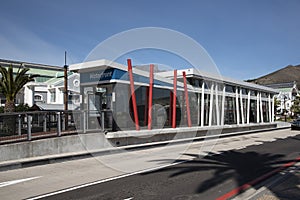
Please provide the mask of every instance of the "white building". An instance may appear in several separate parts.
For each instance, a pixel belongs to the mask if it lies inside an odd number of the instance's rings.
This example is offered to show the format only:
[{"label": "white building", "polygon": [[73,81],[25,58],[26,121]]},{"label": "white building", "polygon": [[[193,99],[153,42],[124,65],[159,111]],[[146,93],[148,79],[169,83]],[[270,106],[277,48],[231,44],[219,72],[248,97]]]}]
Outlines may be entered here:
[{"label": "white building", "polygon": [[[64,110],[64,71],[63,67],[23,62],[7,60],[0,59],[0,65],[6,67],[13,65],[15,73],[22,64],[23,67],[30,68],[27,74],[37,74],[40,76],[34,79],[36,80],[27,84],[24,87],[19,93],[16,98],[16,104],[27,104],[31,107],[35,104],[43,110]],[[69,109],[76,109],[79,105],[79,88],[80,82],[79,74],[70,72],[68,74],[68,83]],[[1,102],[1,106],[4,106],[5,102],[5,97],[2,95],[0,95]]]},{"label": "white building", "polygon": [[[70,70],[80,73],[80,95],[82,96],[81,109],[89,111],[88,120],[90,122],[99,120],[100,113],[105,113],[105,128],[109,128],[113,130],[119,130],[138,129],[139,126],[147,126],[153,128],[171,127],[194,126],[215,126],[224,127],[228,125],[244,126],[254,124],[267,123],[272,124],[274,121],[274,98],[278,91],[268,87],[231,79],[221,76],[210,75],[204,72],[192,69],[177,70],[177,75],[175,76],[173,71],[163,72],[159,72],[152,74],[147,70],[140,70],[134,67],[131,71],[126,66],[107,60],[98,60],[71,65]],[[186,73],[186,79],[191,84],[185,85],[183,73]],[[153,83],[150,83],[150,76],[154,76]],[[134,77],[134,81],[129,79],[130,75]],[[175,84],[173,78],[176,77],[177,81]],[[133,96],[132,88],[136,91]],[[149,106],[148,102],[153,104]]]},{"label": "white building", "polygon": [[[35,104],[43,110],[64,110],[64,78],[60,76],[56,77],[58,78],[53,78],[43,83],[31,82],[27,84],[24,89],[24,103],[30,105],[28,106],[32,106]],[[68,75],[68,109],[73,110],[77,109],[80,105],[79,98],[79,84],[80,86],[79,74],[74,73]]]},{"label": "white building", "polygon": [[[292,104],[293,106],[293,101],[295,98],[299,93],[299,89],[298,89],[296,81],[292,82],[286,83],[280,83],[269,85],[266,86],[279,90],[278,91],[278,95],[276,95],[276,99],[279,101],[280,101],[279,107],[277,109],[277,113],[280,114],[285,114],[290,115],[292,114],[291,109]],[[284,110],[286,110],[286,113],[284,113]]]}]

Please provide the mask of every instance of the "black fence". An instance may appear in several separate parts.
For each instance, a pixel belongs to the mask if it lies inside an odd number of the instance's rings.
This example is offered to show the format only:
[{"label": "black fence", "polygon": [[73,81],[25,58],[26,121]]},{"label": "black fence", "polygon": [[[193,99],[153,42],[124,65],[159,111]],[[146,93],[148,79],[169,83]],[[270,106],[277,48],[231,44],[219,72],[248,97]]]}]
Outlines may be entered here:
[{"label": "black fence", "polygon": [[104,131],[110,128],[105,124],[105,120],[104,118],[106,111],[99,112],[97,111],[50,111],[37,111],[33,112],[9,113],[0,114],[0,144],[22,141],[28,141],[41,138],[54,137],[58,137],[64,135],[66,135],[98,131]]}]

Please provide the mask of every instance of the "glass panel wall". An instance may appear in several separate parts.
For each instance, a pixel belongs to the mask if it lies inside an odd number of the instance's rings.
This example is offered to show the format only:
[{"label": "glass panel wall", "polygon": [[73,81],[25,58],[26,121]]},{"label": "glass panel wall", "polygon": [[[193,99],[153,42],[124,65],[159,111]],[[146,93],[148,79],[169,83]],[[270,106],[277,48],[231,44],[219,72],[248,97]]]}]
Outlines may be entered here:
[{"label": "glass panel wall", "polygon": [[248,99],[244,99],[242,100],[243,104],[243,111],[244,113],[243,114],[245,123],[247,123],[247,116],[248,108],[247,110],[248,106]]},{"label": "glass panel wall", "polygon": [[[220,101],[219,103],[220,99],[220,96],[218,96],[218,105],[215,103],[217,103],[216,99],[216,95],[214,93],[213,98],[213,102],[210,102],[210,104],[212,107],[212,125],[217,125],[217,110],[216,106],[220,106]],[[218,108],[219,110],[219,115],[220,113],[220,107]]]},{"label": "glass panel wall", "polygon": [[[134,115],[129,85],[123,84],[119,84],[115,89],[116,95],[116,102],[114,112],[114,117],[117,126],[119,130],[130,129],[135,130],[134,119]],[[170,109],[172,109],[171,100],[171,90],[159,88],[153,88],[152,113],[152,128],[155,129],[167,127],[171,127],[171,119],[172,117]],[[146,129],[148,125],[148,87],[138,87],[135,91],[138,114],[139,122],[141,129]],[[177,126],[187,126],[186,119],[186,110],[185,101],[183,97],[183,92],[177,90],[176,113],[176,122]],[[191,93],[190,98],[190,106],[194,107],[192,112],[191,110],[191,116],[195,116],[196,114],[194,110],[196,100]]]},{"label": "glass panel wall", "polygon": [[188,93],[189,97],[190,111],[191,117],[191,121],[193,126],[197,126],[198,124],[198,101],[197,94],[195,93],[188,92],[190,93]]},{"label": "glass panel wall", "polygon": [[225,118],[224,123],[227,124],[235,124],[237,123],[236,118],[236,102],[234,97],[226,97],[225,100],[225,104],[224,108],[225,116],[224,114]]},{"label": "glass panel wall", "polygon": [[[105,111],[105,128],[112,127],[113,130],[135,130],[134,117],[130,87],[128,84],[119,84],[106,84],[95,86],[83,86],[81,89],[81,94],[84,94],[82,108],[88,111],[87,121],[89,129],[100,128],[101,122],[101,112]],[[210,105],[212,110],[211,125],[217,125],[217,121],[221,122],[222,104],[222,92],[217,97],[214,89],[211,103],[211,98],[210,87],[212,83],[208,81],[205,85],[208,90],[204,97],[204,102],[201,102],[202,93],[198,93],[189,92],[189,101],[192,126],[198,126],[201,121],[201,104],[204,103],[204,126],[208,126],[210,117]],[[167,127],[171,127],[172,115],[172,90],[159,88],[153,88],[152,128],[157,129]],[[237,124],[237,109],[240,113],[240,123],[242,123],[241,102],[240,95],[238,101],[239,107],[236,107],[235,86],[226,85],[226,91],[227,91],[224,104],[224,124]],[[139,122],[141,129],[147,129],[148,117],[148,95],[149,90],[148,86],[137,86],[135,91]],[[176,127],[187,127],[187,112],[184,91],[177,91],[176,110]],[[250,108],[249,119],[250,123],[256,123],[257,116],[257,101],[250,99]],[[245,97],[242,101],[243,115],[245,123],[247,122],[248,110],[248,100],[247,95],[249,90],[241,88],[241,92]],[[268,123],[270,119],[269,112],[269,105],[265,98],[262,102],[263,121]],[[194,86],[200,86],[201,80],[190,80]],[[256,91],[250,90],[250,95],[256,95]],[[218,90],[222,91],[223,87],[219,85]],[[218,106],[216,100],[218,97]],[[219,114],[219,120],[217,118]]]},{"label": "glass panel wall", "polygon": [[251,90],[250,91],[250,95],[252,96],[256,96],[257,95],[257,91]]},{"label": "glass panel wall", "polygon": [[134,126],[134,121],[131,114],[129,114],[133,112],[132,105],[130,101],[130,96],[131,96],[130,92],[130,88],[128,84],[120,84],[120,83],[115,86],[114,90],[115,94],[115,101],[114,110],[113,114],[116,125],[116,130],[121,130],[134,129],[135,125]]},{"label": "glass panel wall", "polygon": [[235,87],[230,85],[226,85],[225,91],[229,93],[235,93]]},{"label": "glass panel wall", "polygon": [[209,101],[210,95],[208,94],[204,94],[204,124],[206,127],[209,123],[209,113],[210,99]]},{"label": "glass panel wall", "polygon": [[169,126],[170,117],[169,113],[170,103],[170,97],[171,99],[170,93],[171,95],[170,90],[158,88],[153,88],[153,99],[152,118],[152,127],[155,128],[161,128]]},{"label": "glass panel wall", "polygon": [[251,98],[250,103],[250,116],[249,114],[250,120],[249,119],[250,123],[256,123],[257,121],[257,110],[256,112],[257,106],[257,102],[256,100],[252,100]]},{"label": "glass panel wall", "polygon": [[268,107],[269,109],[268,102],[266,101],[262,101],[262,105],[263,115],[263,120],[264,122],[268,122],[269,120],[269,112]]}]

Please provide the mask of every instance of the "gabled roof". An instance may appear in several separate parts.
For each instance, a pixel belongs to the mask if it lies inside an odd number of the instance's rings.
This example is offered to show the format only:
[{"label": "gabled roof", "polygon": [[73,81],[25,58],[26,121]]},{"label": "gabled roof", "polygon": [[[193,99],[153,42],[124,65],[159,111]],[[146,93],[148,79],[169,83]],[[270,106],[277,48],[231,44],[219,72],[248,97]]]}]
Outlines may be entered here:
[{"label": "gabled roof", "polygon": [[63,67],[55,66],[40,64],[25,62],[8,60],[0,59],[0,66],[6,67],[13,66],[13,71],[16,73],[20,66],[22,66],[26,68],[30,68],[30,70],[26,73],[31,74],[37,74],[41,76],[48,77],[56,77],[58,72],[63,72],[64,68]]},{"label": "gabled roof", "polygon": [[2,59],[0,59],[0,65],[3,66],[8,66],[13,65],[13,67],[19,67],[20,65],[24,65],[26,67],[40,69],[55,70],[57,70],[55,71],[60,70],[58,71],[63,70],[63,67],[51,65],[40,64],[27,62],[17,61]]},{"label": "gabled roof", "polygon": [[[64,109],[64,104],[49,104],[41,103],[37,102],[35,105],[41,110],[54,111],[59,111],[57,110],[63,111]],[[80,107],[74,104],[68,104],[68,109],[71,110],[78,110],[79,108]]]}]

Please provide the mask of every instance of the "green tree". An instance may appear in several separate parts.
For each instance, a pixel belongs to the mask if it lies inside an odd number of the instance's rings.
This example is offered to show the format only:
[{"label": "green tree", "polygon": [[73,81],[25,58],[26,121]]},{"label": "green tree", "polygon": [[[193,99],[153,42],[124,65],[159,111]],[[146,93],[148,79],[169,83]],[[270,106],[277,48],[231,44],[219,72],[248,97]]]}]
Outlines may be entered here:
[{"label": "green tree", "polygon": [[[1,80],[0,85],[0,92],[5,96],[6,100],[6,102],[4,108],[4,113],[8,113],[15,112],[16,107],[15,104],[15,99],[18,92],[29,82],[34,81],[34,78],[38,76],[36,75],[32,75],[26,74],[29,70],[29,68],[23,68],[21,64],[17,71],[14,75],[12,64],[8,68],[1,66],[0,67]],[[14,133],[15,129],[15,118],[11,116],[6,118],[6,128],[8,132]]]},{"label": "green tree", "polygon": [[16,105],[16,110],[14,111],[19,112],[24,112],[29,111],[30,108],[28,104],[24,104],[23,103],[19,104],[17,107]]},{"label": "green tree", "polygon": [[279,99],[275,98],[274,99],[274,105],[273,103],[274,107],[275,114],[277,114],[278,110],[279,106],[280,108],[281,101]]},{"label": "green tree", "polygon": [[274,105],[273,103],[274,107],[274,113],[275,111],[274,115],[274,119],[276,122],[276,115],[280,114],[278,108],[280,107],[281,101],[279,99],[275,98],[274,99]]},{"label": "green tree", "polygon": [[294,116],[300,115],[300,97],[298,94],[298,97],[297,95],[293,101],[293,105],[291,107],[291,111],[293,112]]}]

